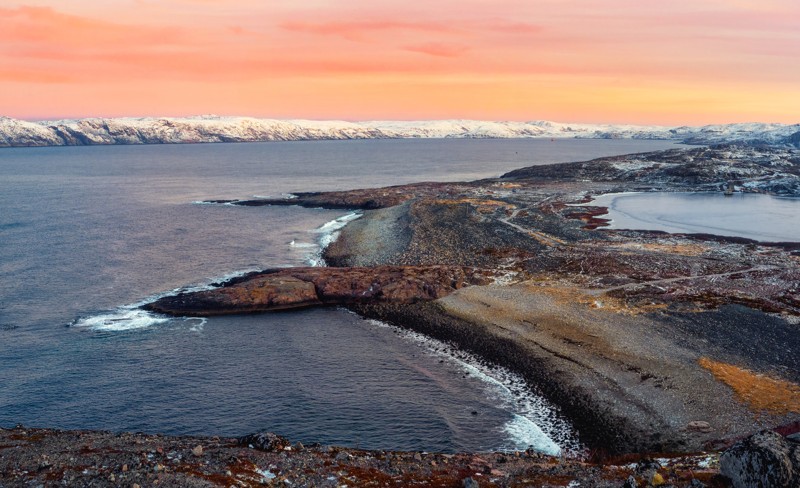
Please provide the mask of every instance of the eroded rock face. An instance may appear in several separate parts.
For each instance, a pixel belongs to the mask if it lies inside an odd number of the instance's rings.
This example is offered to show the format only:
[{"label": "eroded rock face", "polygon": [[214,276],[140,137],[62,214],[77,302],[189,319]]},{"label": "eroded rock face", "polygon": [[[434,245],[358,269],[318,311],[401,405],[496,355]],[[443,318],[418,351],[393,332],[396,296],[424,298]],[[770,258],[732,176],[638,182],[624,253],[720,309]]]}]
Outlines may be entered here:
[{"label": "eroded rock face", "polygon": [[315,267],[272,270],[233,280],[216,289],[165,297],[142,307],[149,310],[172,315],[199,316],[261,312],[321,305],[339,305],[374,302],[410,303],[438,299],[466,285],[488,284],[495,272],[476,268],[444,266],[381,266],[369,268],[326,268]]},{"label": "eroded rock face", "polygon": [[800,486],[800,446],[789,441],[779,434],[772,431],[764,431],[736,444],[722,454],[720,458],[720,465],[721,473],[730,479],[734,488],[771,487],[795,487]]}]

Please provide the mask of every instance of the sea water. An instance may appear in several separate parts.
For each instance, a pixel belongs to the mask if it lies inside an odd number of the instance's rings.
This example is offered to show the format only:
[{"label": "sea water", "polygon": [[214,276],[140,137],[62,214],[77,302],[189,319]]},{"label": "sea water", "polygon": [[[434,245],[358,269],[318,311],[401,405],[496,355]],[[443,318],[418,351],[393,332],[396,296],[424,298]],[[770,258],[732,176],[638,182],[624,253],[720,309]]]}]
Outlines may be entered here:
[{"label": "sea water", "polygon": [[273,267],[320,264],[320,248],[357,213],[295,207],[246,207],[198,204],[199,200],[281,196],[294,191],[338,190],[426,181],[453,181],[494,176],[521,166],[672,147],[665,141],[530,140],[389,140],[141,146],[26,148],[0,150],[0,427],[21,423],[29,426],[234,436],[266,429],[305,443],[316,442],[369,448],[445,451],[536,448],[550,454],[579,448],[570,426],[519,377],[437,342],[333,308],[203,319],[162,317],[140,311],[137,306],[164,295],[203,287],[239,273]]}]

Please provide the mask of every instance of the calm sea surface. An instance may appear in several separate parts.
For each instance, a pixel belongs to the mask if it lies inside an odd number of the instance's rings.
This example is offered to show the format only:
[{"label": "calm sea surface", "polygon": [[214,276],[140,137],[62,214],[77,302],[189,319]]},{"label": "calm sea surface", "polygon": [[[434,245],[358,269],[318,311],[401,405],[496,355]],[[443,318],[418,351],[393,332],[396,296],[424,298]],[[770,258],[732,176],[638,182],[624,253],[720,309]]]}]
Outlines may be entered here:
[{"label": "calm sea surface", "polygon": [[591,205],[607,206],[610,212],[606,217],[612,220],[609,228],[663,231],[673,233],[703,233],[746,238],[764,242],[800,242],[800,198],[780,198],[766,195],[737,193],[728,197],[719,192],[687,193],[655,192],[604,195],[594,200]]},{"label": "calm sea surface", "polygon": [[306,265],[319,250],[318,242],[345,212],[289,207],[243,207],[195,204],[196,200],[276,196],[293,191],[336,190],[431,180],[465,180],[497,175],[521,166],[673,147],[670,142],[577,140],[392,140],[231,144],[1,149],[0,154],[0,426],[16,425],[160,432],[171,434],[241,435],[260,430],[274,431],[295,440],[375,448],[449,451],[536,447],[549,453],[576,446],[568,426],[515,376],[432,341],[331,308],[261,315],[195,319],[168,319],[139,312],[135,305],[184,286],[203,286],[232,273],[278,266]]}]

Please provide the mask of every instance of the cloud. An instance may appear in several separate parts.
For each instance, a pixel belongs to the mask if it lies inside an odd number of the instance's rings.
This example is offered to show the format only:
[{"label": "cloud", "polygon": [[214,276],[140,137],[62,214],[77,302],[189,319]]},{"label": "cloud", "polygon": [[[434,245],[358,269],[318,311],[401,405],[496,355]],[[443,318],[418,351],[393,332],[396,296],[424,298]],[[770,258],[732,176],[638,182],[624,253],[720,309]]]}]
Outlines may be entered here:
[{"label": "cloud", "polygon": [[470,48],[464,45],[439,43],[428,43],[406,46],[403,49],[414,52],[440,57],[457,57],[468,51]]},{"label": "cloud", "polygon": [[454,28],[441,23],[431,22],[422,22],[387,20],[368,20],[364,21],[351,21],[307,22],[291,21],[280,24],[282,28],[288,31],[310,33],[310,34],[338,36],[350,40],[363,40],[368,34],[372,35],[384,33],[388,31],[411,31],[440,34],[455,32]]},{"label": "cloud", "polygon": [[56,48],[106,48],[123,46],[174,43],[180,41],[181,35],[178,29],[140,25],[132,25],[106,21],[80,16],[61,13],[49,7],[39,7],[23,6],[16,9],[0,8],[0,38],[4,45],[33,44],[46,45]]}]

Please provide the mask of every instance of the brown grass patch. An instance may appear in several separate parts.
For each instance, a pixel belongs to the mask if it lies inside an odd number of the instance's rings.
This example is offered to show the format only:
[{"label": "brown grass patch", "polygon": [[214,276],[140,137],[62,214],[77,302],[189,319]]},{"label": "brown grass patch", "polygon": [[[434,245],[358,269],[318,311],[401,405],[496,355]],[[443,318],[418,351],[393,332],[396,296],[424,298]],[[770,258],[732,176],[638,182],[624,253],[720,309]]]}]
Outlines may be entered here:
[{"label": "brown grass patch", "polygon": [[558,303],[562,305],[580,304],[597,310],[628,315],[636,315],[654,312],[665,309],[668,306],[664,303],[630,303],[621,298],[606,294],[598,295],[590,295],[576,287],[566,286],[549,286],[535,285],[531,283],[533,293],[544,293],[550,296]]},{"label": "brown grass patch", "polygon": [[739,400],[748,405],[751,410],[758,413],[765,412],[777,415],[800,412],[800,386],[794,383],[760,374],[729,364],[715,361],[704,357],[698,360],[699,365],[710,371],[716,379],[731,387]]},{"label": "brown grass patch", "polygon": [[647,243],[627,242],[609,246],[606,244],[602,244],[607,249],[618,249],[665,253],[686,256],[697,256],[706,253],[709,249],[702,245],[698,244],[676,243]]}]

